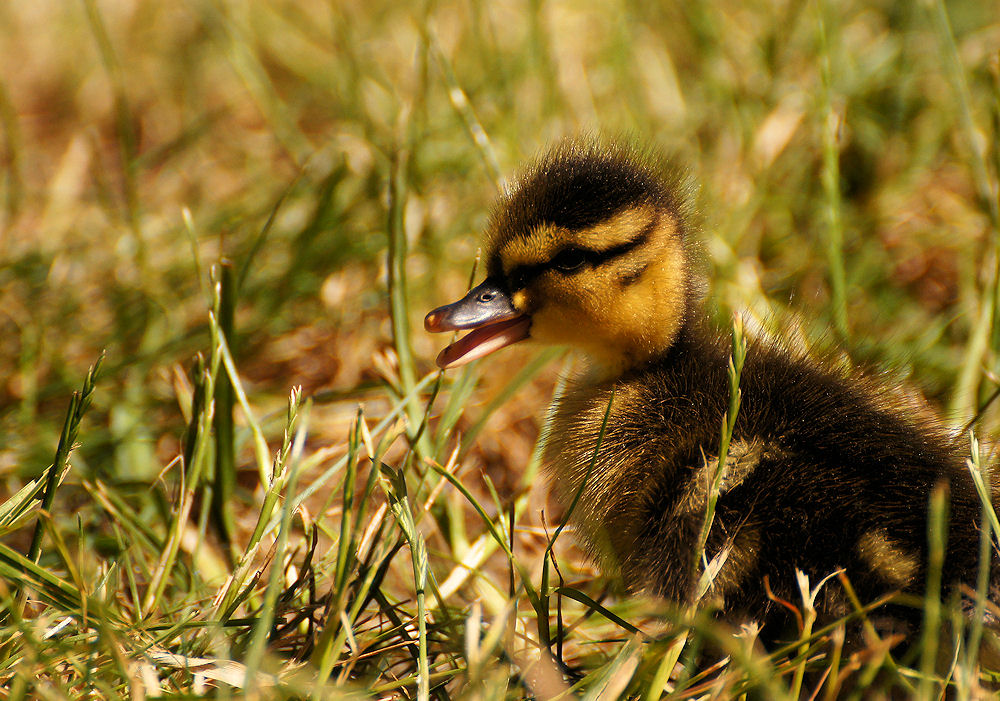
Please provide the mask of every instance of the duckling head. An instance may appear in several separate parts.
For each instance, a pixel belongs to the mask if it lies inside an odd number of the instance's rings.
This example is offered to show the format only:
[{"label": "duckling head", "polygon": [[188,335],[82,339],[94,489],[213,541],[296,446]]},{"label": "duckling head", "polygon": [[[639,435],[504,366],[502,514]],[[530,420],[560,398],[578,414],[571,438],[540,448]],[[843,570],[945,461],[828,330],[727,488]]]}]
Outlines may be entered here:
[{"label": "duckling head", "polygon": [[425,317],[425,328],[432,333],[471,329],[470,333],[443,350],[436,360],[442,369],[458,366],[529,337],[541,343],[573,346],[591,358],[600,374],[615,375],[655,358],[670,347],[683,324],[691,298],[692,283],[683,213],[686,205],[681,194],[648,158],[628,147],[575,141],[563,142],[527,169],[495,206],[485,236],[486,279],[457,302],[433,310]]}]

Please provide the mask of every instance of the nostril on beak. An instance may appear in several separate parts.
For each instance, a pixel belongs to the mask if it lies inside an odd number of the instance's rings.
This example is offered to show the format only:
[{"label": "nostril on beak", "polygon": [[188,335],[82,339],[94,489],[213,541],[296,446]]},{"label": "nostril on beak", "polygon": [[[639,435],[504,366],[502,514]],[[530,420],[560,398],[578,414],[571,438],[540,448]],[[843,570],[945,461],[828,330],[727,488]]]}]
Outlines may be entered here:
[{"label": "nostril on beak", "polygon": [[439,327],[440,317],[439,313],[436,311],[432,311],[425,316],[424,323],[425,331],[432,332],[437,331]]}]

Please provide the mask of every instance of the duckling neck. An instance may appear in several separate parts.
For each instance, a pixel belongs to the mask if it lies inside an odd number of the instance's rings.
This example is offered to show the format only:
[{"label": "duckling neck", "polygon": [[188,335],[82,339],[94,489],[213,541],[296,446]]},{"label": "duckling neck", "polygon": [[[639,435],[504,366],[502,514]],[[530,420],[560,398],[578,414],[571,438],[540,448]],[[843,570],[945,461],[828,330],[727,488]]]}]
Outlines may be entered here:
[{"label": "duckling neck", "polygon": [[647,319],[633,326],[634,333],[624,333],[608,341],[595,340],[592,346],[582,348],[590,363],[588,376],[591,381],[600,382],[616,378],[657,361],[669,354],[672,348],[683,338],[697,332],[698,323],[687,312],[691,307],[684,305],[681,312],[654,319]]},{"label": "duckling neck", "polygon": [[635,369],[646,365],[665,355],[673,345],[669,344],[655,351],[642,348],[617,349],[617,352],[609,352],[604,349],[585,350],[585,355],[589,363],[587,377],[590,382],[597,383],[607,381],[624,375]]}]

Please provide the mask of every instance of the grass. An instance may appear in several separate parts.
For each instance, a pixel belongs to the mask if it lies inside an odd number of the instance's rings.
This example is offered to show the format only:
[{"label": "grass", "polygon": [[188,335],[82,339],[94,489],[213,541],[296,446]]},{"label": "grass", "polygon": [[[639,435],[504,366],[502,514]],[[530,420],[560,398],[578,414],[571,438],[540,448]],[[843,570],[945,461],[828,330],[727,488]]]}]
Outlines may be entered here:
[{"label": "grass", "polygon": [[[924,394],[957,429],[973,428],[970,469],[981,480],[1000,426],[998,395],[1000,12],[988,2],[924,2],[636,3],[333,2],[49,2],[0,6],[0,154],[0,695],[4,698],[246,697],[259,698],[730,698],[754,692],[775,699],[876,697],[893,691],[923,698],[989,696],[996,672],[977,662],[993,633],[932,593],[912,603],[926,611],[921,641],[906,656],[875,635],[860,652],[844,647],[844,625],[820,626],[810,612],[820,583],[802,581],[801,638],[769,653],[700,612],[617,596],[576,549],[540,481],[539,430],[571,360],[558,352],[516,347],[455,373],[440,374],[431,362],[442,341],[418,330],[422,313],[468,289],[489,201],[518,164],[561,135],[590,130],[629,134],[675,157],[701,185],[698,201],[715,317],[725,326],[738,310],[752,333],[781,330],[829,347]],[[995,547],[996,515],[988,512],[982,553]],[[858,602],[854,617],[863,621],[876,602]],[[985,611],[985,576],[972,600]]]}]

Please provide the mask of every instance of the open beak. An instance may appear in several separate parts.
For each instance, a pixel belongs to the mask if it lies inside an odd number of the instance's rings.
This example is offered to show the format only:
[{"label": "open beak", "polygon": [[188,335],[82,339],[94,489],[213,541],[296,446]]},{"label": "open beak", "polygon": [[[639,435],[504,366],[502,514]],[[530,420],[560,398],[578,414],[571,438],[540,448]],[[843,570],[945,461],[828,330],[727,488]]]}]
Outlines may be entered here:
[{"label": "open beak", "polygon": [[434,309],[424,319],[425,329],[430,332],[444,332],[468,329],[473,330],[443,350],[435,360],[440,368],[445,369],[462,365],[529,337],[531,318],[517,311],[502,286],[489,278],[471,290],[462,300]]}]

